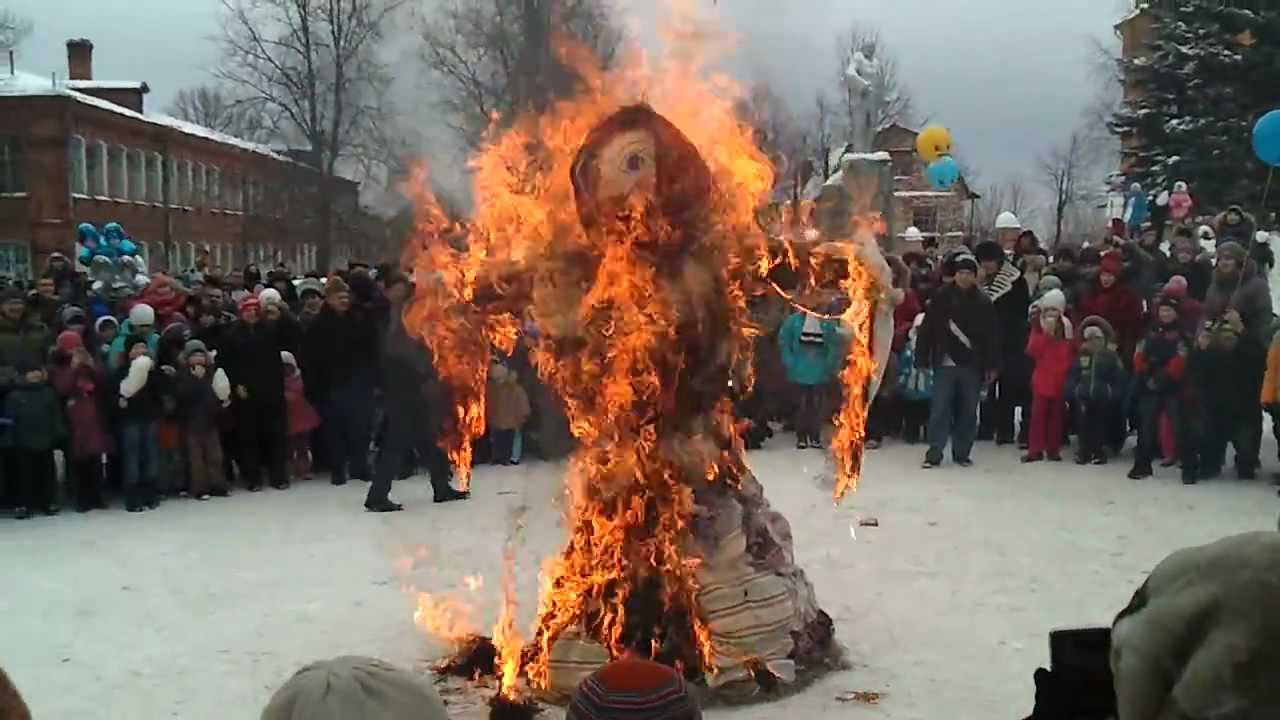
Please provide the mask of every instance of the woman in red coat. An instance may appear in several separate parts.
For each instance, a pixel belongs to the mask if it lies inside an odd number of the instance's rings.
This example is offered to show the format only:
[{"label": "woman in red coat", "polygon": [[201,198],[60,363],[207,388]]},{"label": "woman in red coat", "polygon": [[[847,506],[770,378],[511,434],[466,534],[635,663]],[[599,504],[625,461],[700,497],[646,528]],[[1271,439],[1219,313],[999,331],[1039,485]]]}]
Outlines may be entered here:
[{"label": "woman in red coat", "polygon": [[1098,277],[1092,288],[1081,301],[1077,310],[1077,319],[1095,316],[1105,319],[1115,330],[1119,352],[1128,369],[1132,368],[1135,348],[1143,333],[1143,305],[1141,297],[1131,288],[1121,283],[1119,279],[1123,269],[1123,260],[1120,252],[1112,251],[1102,255]]},{"label": "woman in red coat", "polygon": [[1022,462],[1037,462],[1047,458],[1051,461],[1060,461],[1066,411],[1065,385],[1075,358],[1071,325],[1065,317],[1066,298],[1061,290],[1054,289],[1045,294],[1037,303],[1038,314],[1032,314],[1031,330],[1026,352],[1034,364],[1031,380],[1032,397],[1028,453],[1022,458]]},{"label": "woman in red coat", "polygon": [[101,457],[111,449],[105,422],[105,409],[102,404],[102,394],[106,384],[105,375],[98,363],[85,347],[81,335],[68,329],[57,336],[55,345],[51,381],[66,407],[66,415],[71,431],[67,466],[69,475],[75,482],[77,510],[81,512],[106,507],[101,492]]}]

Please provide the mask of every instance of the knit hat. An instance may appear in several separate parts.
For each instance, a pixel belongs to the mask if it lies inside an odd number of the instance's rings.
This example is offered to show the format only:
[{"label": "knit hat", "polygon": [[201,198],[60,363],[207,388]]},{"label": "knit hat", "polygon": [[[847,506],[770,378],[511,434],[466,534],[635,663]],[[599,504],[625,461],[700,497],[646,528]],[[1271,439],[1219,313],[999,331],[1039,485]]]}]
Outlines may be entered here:
[{"label": "knit hat", "polygon": [[1163,294],[1172,297],[1182,299],[1186,297],[1188,290],[1188,283],[1185,277],[1180,275],[1173,275],[1164,286],[1162,290]]},{"label": "knit hat", "polygon": [[340,276],[333,276],[327,282],[324,288],[326,297],[332,297],[341,293],[350,293],[350,286]]},{"label": "knit hat", "polygon": [[1005,210],[998,215],[995,224],[995,229],[999,230],[1004,229],[1021,229],[1022,226],[1020,221],[1014,213]]},{"label": "knit hat", "polygon": [[584,680],[576,690],[566,711],[566,720],[615,720],[619,718],[630,720],[700,720],[701,712],[681,675],[667,666],[641,659],[623,658],[607,665]]},{"label": "knit hat", "polygon": [[191,339],[186,342],[179,356],[180,361],[185,364],[191,355],[199,353],[208,355],[208,349],[204,342],[198,339]]},{"label": "knit hat", "polygon": [[151,306],[145,303],[138,303],[131,308],[128,314],[129,323],[133,326],[153,326],[155,323],[155,311]]},{"label": "knit hat", "polygon": [[300,298],[304,297],[309,291],[321,296],[325,295],[325,285],[320,279],[308,277],[300,281],[296,286]]},{"label": "knit hat", "polygon": [[238,307],[239,312],[242,316],[244,314],[249,310],[261,310],[261,303],[257,296],[249,295],[240,300]]},{"label": "knit hat", "polygon": [[182,336],[185,342],[189,337],[191,333],[190,327],[183,320],[176,320],[166,325],[161,332],[161,338],[170,338],[174,336]]},{"label": "knit hat", "polygon": [[60,319],[63,326],[74,324],[87,324],[87,315],[83,308],[75,305],[68,305],[61,310]]},{"label": "knit hat", "polygon": [[1055,275],[1043,275],[1040,279],[1037,285],[1037,292],[1042,295],[1052,290],[1060,290],[1064,287],[1061,279]]},{"label": "knit hat", "polygon": [[1110,274],[1114,276],[1119,276],[1123,270],[1123,257],[1121,253],[1112,251],[1105,253],[1101,256],[1100,265],[1100,272]]},{"label": "knit hat", "polygon": [[1060,312],[1064,312],[1066,308],[1066,298],[1064,293],[1057,288],[1046,293],[1038,302],[1038,304],[1042,311],[1048,309],[1055,309]]},{"label": "knit hat", "polygon": [[105,315],[97,319],[94,325],[95,332],[101,334],[103,331],[103,327],[108,324],[113,325],[118,329],[120,324],[118,320],[113,316],[109,315]]},{"label": "knit hat", "polygon": [[349,720],[355,718],[366,720],[447,720],[448,716],[444,705],[436,691],[424,676],[402,670],[380,660],[365,657],[347,656],[310,664],[302,668],[277,690],[261,714],[261,720]]},{"label": "knit hat", "polygon": [[1105,340],[1106,334],[1102,328],[1096,325],[1087,325],[1082,332],[1082,338],[1086,341],[1100,339]]},{"label": "knit hat", "polygon": [[1004,251],[999,244],[993,241],[984,241],[976,246],[974,253],[978,262],[1002,262],[1005,258]]},{"label": "knit hat", "polygon": [[269,287],[263,289],[258,295],[258,299],[263,306],[279,305],[283,303],[283,299],[279,291],[274,288]]},{"label": "knit hat", "polygon": [[56,349],[63,352],[69,353],[75,349],[84,347],[83,338],[78,332],[71,330],[65,330],[58,334],[55,343]]},{"label": "knit hat", "polygon": [[1217,246],[1216,250],[1216,254],[1219,259],[1228,258],[1235,260],[1238,264],[1242,264],[1245,260],[1247,256],[1245,248],[1239,243],[1232,241],[1228,241]]},{"label": "knit hat", "polygon": [[961,252],[954,256],[951,262],[954,269],[953,272],[967,271],[976,273],[978,269],[978,263],[973,254],[966,252]]},{"label": "knit hat", "polygon": [[297,368],[298,364],[296,358],[290,351],[282,350],[280,353],[281,359],[283,364]]},{"label": "knit hat", "polygon": [[1162,295],[1158,297],[1156,304],[1157,308],[1162,307],[1171,307],[1176,312],[1180,310],[1181,302],[1179,298],[1166,295]]}]

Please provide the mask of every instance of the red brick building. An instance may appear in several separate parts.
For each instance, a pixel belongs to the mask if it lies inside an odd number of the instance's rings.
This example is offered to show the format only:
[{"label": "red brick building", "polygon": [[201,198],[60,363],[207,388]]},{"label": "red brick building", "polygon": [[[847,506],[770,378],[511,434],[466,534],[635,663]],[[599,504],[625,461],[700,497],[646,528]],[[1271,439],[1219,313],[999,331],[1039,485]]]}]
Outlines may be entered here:
[{"label": "red brick building", "polygon": [[[193,266],[198,253],[207,252],[211,266],[231,267],[253,262],[270,265],[282,260],[298,273],[314,267],[318,253],[316,195],[325,180],[321,173],[274,150],[145,109],[146,82],[95,81],[92,72],[92,43],[86,40],[68,40],[69,79],[61,80],[18,72],[0,75],[0,274],[23,278],[43,267],[48,254],[57,251],[70,255],[75,251],[75,227],[80,223],[120,222],[147,256],[149,268],[179,270]],[[335,201],[334,263],[344,262],[360,251],[359,233],[350,232],[345,223],[359,223],[358,183],[339,178],[329,180]]]}]

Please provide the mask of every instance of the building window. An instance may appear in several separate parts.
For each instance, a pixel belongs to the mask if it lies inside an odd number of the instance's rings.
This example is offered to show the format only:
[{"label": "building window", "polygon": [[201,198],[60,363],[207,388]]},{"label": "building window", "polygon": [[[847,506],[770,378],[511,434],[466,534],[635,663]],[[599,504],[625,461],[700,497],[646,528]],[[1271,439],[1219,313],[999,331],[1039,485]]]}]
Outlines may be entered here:
[{"label": "building window", "polygon": [[164,176],[164,158],[159,152],[153,152],[146,155],[147,166],[146,177],[146,201],[157,204],[163,203],[167,192],[166,178]]},{"label": "building window", "polygon": [[109,147],[108,162],[108,178],[109,182],[108,197],[124,200],[129,199],[128,180],[128,159],[129,153],[125,147],[117,145]]},{"label": "building window", "polygon": [[223,208],[222,199],[221,172],[219,168],[212,166],[208,166],[206,179],[207,185],[207,205],[210,209],[219,210]]},{"label": "building window", "polygon": [[135,241],[138,248],[138,254],[142,259],[145,267],[150,271],[154,271],[157,269],[151,266],[151,256],[149,248],[149,242],[145,241]]},{"label": "building window", "polygon": [[243,193],[242,208],[245,213],[252,213],[255,211],[254,197],[255,189],[255,181],[251,178],[245,178],[243,185]]},{"label": "building window", "polygon": [[182,206],[189,207],[193,205],[194,198],[193,191],[193,183],[194,171],[192,162],[189,160],[181,160],[178,166],[178,193],[179,201]]},{"label": "building window", "polygon": [[21,279],[25,280],[31,278],[30,249],[26,243],[18,242],[0,242],[0,275],[13,279]]},{"label": "building window", "polygon": [[105,142],[95,141],[88,148],[86,165],[88,180],[88,194],[97,197],[107,197],[108,185],[108,147]]},{"label": "building window", "polygon": [[140,203],[147,199],[147,154],[142,150],[130,150],[128,154],[128,178],[127,182],[129,193],[129,199]]},{"label": "building window", "polygon": [[88,193],[88,184],[86,166],[86,144],[84,138],[79,136],[70,136],[68,147],[68,182],[71,194],[84,195]]},{"label": "building window", "polygon": [[228,173],[225,181],[224,198],[227,209],[238,212],[242,211],[243,207],[242,178],[236,173]]},{"label": "building window", "polygon": [[0,136],[0,194],[25,192],[25,188],[22,146],[20,139],[15,136]]},{"label": "building window", "polygon": [[208,168],[204,163],[196,163],[193,167],[193,199],[190,204],[194,207],[208,207],[208,192],[207,188]]},{"label": "building window", "polygon": [[935,205],[926,207],[917,207],[912,209],[912,224],[924,234],[935,234],[939,232],[938,209]]},{"label": "building window", "polygon": [[895,177],[912,177],[915,173],[915,157],[913,153],[909,151],[897,151],[892,154],[892,164],[893,172]]}]

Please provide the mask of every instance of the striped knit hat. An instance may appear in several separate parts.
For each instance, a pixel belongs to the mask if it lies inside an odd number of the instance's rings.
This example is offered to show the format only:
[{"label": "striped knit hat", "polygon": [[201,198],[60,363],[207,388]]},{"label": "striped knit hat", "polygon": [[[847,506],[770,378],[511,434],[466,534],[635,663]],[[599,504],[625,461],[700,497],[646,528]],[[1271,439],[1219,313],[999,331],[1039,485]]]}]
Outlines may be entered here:
[{"label": "striped knit hat", "polygon": [[566,713],[566,720],[700,720],[702,715],[696,700],[691,696],[683,677],[670,667],[649,661],[633,658],[624,658],[611,663],[585,679],[574,694]]}]

